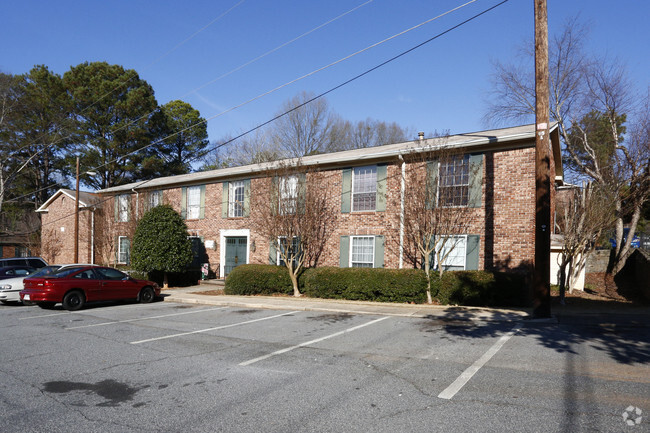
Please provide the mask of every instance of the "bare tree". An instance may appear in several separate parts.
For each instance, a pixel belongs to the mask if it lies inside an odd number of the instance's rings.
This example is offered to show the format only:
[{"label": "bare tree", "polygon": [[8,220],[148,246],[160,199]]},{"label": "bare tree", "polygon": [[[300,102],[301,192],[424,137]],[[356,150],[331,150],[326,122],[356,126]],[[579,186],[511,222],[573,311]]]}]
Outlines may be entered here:
[{"label": "bare tree", "polygon": [[481,186],[472,185],[476,172],[481,169],[482,161],[470,163],[470,157],[446,146],[442,137],[439,144],[424,152],[420,151],[410,153],[404,157],[407,162],[404,178],[406,189],[410,192],[404,203],[403,219],[405,230],[405,244],[404,255],[407,261],[415,267],[423,267],[427,278],[427,303],[433,303],[431,288],[432,270],[437,270],[438,276],[442,277],[449,259],[458,245],[460,235],[468,234],[473,212],[472,203],[477,200],[476,191]]},{"label": "bare tree", "polygon": [[286,113],[275,122],[270,133],[271,142],[277,149],[281,149],[284,157],[300,157],[325,152],[329,144],[331,130],[336,120],[336,116],[330,112],[327,100],[323,98],[312,100],[315,96],[311,93],[303,92],[284,103],[278,114]]},{"label": "bare tree", "polygon": [[43,229],[44,235],[40,238],[42,239],[41,246],[41,255],[49,264],[56,263],[56,259],[59,255],[63,244],[62,240],[59,234],[59,231],[54,228]]},{"label": "bare tree", "polygon": [[[650,153],[642,144],[644,140],[643,130],[647,130],[647,114],[641,113],[633,117],[630,130],[636,132],[624,144],[626,115],[634,114],[634,107],[640,102],[619,60],[594,60],[584,52],[583,43],[587,35],[587,29],[574,19],[567,22],[562,33],[552,39],[550,46],[550,60],[551,118],[557,122],[565,147],[565,166],[573,170],[574,181],[586,180],[598,183],[600,188],[608,189],[615,204],[616,250],[610,265],[611,272],[617,273],[622,269],[629,254],[634,233],[644,203],[650,199],[648,160]],[[534,113],[534,96],[533,67],[526,68],[524,63],[517,65],[504,65],[497,62],[486,120],[490,121],[510,119],[530,119]],[[630,233],[624,240],[623,231],[624,217],[631,214]],[[524,49],[522,58],[532,61],[532,49]]]},{"label": "bare tree", "polygon": [[279,256],[281,264],[287,268],[293,285],[294,296],[301,296],[298,285],[298,276],[303,268],[316,266],[328,240],[336,226],[338,213],[332,193],[333,189],[334,175],[307,170],[297,159],[294,163],[284,164],[269,172],[269,177],[259,180],[263,184],[261,193],[256,194],[252,206],[257,217],[253,222],[256,231],[268,238],[272,248],[271,258],[275,263],[275,253]]},{"label": "bare tree", "polygon": [[560,257],[558,282],[559,280],[561,303],[564,303],[566,290],[572,291],[579,275],[585,267],[586,260],[595,248],[599,239],[605,230],[611,227],[614,215],[614,206],[608,191],[601,188],[599,184],[590,183],[580,188],[573,188],[558,203],[558,223],[563,239],[563,247]]}]

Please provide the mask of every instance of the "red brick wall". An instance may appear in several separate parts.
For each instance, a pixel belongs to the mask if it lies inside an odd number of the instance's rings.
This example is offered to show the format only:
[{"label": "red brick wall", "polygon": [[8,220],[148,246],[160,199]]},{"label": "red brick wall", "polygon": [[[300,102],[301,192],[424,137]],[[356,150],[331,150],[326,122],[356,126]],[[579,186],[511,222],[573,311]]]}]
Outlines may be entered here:
[{"label": "red brick wall", "polygon": [[[480,234],[479,268],[518,269],[528,270],[534,256],[534,147],[520,149],[485,152],[483,160],[483,183],[482,206],[471,211],[469,234]],[[399,236],[399,208],[401,169],[397,160],[387,166],[387,210],[383,212],[361,212],[341,213],[341,195],[342,169],[337,169],[308,174],[307,184],[317,176],[321,177],[331,195],[331,206],[338,214],[337,228],[328,239],[325,250],[318,265],[339,266],[340,235],[385,235],[384,266],[397,269],[399,262],[398,248]],[[253,221],[256,217],[255,199],[251,199],[251,216],[247,218],[221,218],[222,183],[206,184],[205,218],[186,221],[190,234],[200,236],[205,240],[216,240],[216,250],[208,248],[207,252],[212,269],[216,269],[221,261],[221,230],[250,230],[250,240],[255,242],[256,250],[250,253],[250,263],[268,263],[269,241],[255,231]],[[43,216],[43,227],[53,227],[64,243],[55,261],[60,263],[72,260],[73,200],[67,199],[53,202],[49,212]],[[133,194],[132,211],[133,221],[126,223],[114,223],[114,199],[109,199],[102,205],[108,221],[96,236],[105,240],[96,243],[114,244],[117,236],[127,236],[132,239],[135,224],[136,200]],[[80,224],[80,261],[89,260],[89,226],[87,221]],[[181,212],[181,187],[163,190],[163,202],[171,205],[176,211]],[[102,251],[96,251],[98,263],[114,263],[114,252],[101,247]],[[263,185],[269,179],[258,179],[251,180],[251,195],[264,189]],[[147,193],[139,193],[138,216],[144,214]],[[46,229],[42,240],[47,243]],[[60,227],[65,227],[65,232],[60,232]]]}]

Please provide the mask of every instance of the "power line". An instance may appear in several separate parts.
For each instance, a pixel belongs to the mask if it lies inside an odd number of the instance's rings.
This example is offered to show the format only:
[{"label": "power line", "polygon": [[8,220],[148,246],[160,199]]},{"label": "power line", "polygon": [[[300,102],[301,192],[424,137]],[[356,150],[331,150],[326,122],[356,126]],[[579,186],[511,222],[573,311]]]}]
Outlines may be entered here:
[{"label": "power line", "polygon": [[[192,90],[181,96],[182,98],[203,88],[237,71],[310,34],[374,1],[375,0],[369,0],[323,23],[300,35],[280,45],[220,76]],[[243,0],[238,3],[216,18],[153,62],[148,65],[145,69],[156,63],[220,19],[235,8],[242,4],[246,0]],[[125,84],[137,75],[135,74],[109,92],[100,97],[97,101],[82,111],[82,113],[113,92],[120,86]],[[150,115],[154,112],[149,112],[112,132],[117,132],[127,128],[132,125]],[[8,201],[6,202],[10,202],[50,188],[50,187],[63,184],[56,183]],[[71,137],[71,135],[60,138],[49,145],[53,145]],[[174,136],[173,134],[154,143],[158,143]],[[185,130],[188,130],[203,123],[196,123]],[[47,148],[43,148],[35,154],[43,152]],[[106,162],[105,166],[117,160]],[[98,166],[88,171],[94,170],[103,166]],[[35,143],[24,146],[25,147],[36,144]],[[143,148],[136,151],[142,150]]]},{"label": "power line", "polygon": [[[258,125],[235,137],[217,145],[207,151],[208,152],[214,151],[306,105],[398,59],[483,15],[508,2],[510,0],[504,0],[426,40],[373,67],[318,95]],[[196,126],[200,125],[225,114],[280,89],[339,63],[380,44],[388,41],[396,37],[450,13],[477,1],[478,0],[472,0],[466,3],[390,37],[318,69],[261,94],[244,102],[172,134],[142,147],[134,151],[95,167],[89,170],[95,170],[129,156],[177,135]],[[30,193],[10,200],[6,202],[11,202],[30,195]],[[59,185],[59,183],[50,186]]]}]

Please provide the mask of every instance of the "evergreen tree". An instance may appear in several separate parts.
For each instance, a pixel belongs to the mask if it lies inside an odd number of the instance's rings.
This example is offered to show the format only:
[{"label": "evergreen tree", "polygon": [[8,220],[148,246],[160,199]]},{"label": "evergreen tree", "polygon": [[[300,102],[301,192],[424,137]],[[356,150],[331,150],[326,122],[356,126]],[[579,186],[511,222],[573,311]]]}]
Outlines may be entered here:
[{"label": "evergreen tree", "polygon": [[145,272],[159,271],[164,273],[164,287],[168,288],[168,272],[183,272],[193,259],[190,240],[188,238],[187,227],[181,216],[168,205],[160,205],[146,212],[138,223],[135,231],[131,255],[131,264],[137,270]]}]

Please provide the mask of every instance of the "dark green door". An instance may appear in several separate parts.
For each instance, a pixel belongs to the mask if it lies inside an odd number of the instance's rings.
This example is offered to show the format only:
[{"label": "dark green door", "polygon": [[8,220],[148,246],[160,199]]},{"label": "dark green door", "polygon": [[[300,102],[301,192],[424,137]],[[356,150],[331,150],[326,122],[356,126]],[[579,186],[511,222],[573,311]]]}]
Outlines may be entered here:
[{"label": "dark green door", "polygon": [[225,239],[226,243],[224,273],[224,277],[228,275],[232,269],[241,264],[246,264],[247,256],[247,237],[226,237]]}]

